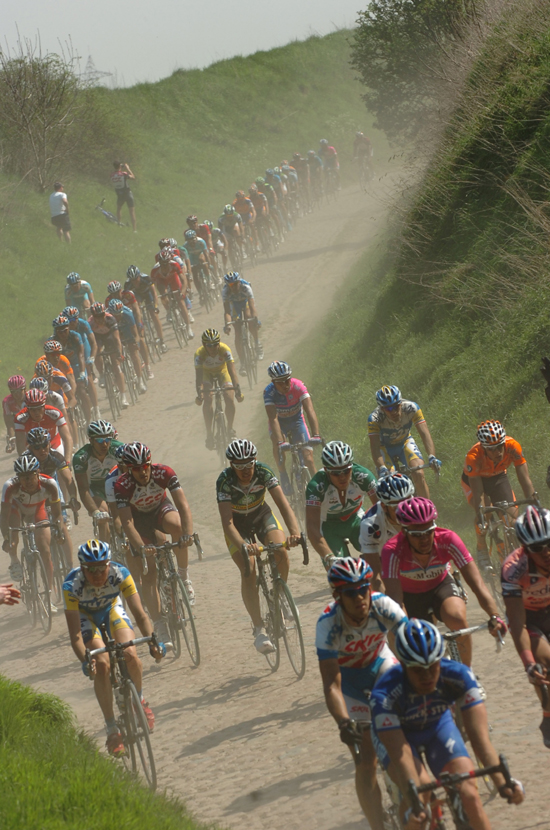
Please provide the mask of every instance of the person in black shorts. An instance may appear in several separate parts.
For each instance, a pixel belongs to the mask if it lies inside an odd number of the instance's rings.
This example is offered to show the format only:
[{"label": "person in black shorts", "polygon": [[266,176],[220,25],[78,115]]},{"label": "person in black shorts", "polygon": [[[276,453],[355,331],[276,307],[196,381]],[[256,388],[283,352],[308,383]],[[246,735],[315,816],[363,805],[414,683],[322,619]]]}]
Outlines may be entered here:
[{"label": "person in black shorts", "polygon": [[51,216],[51,222],[56,229],[59,240],[65,239],[66,242],[71,243],[71,224],[69,216],[68,203],[67,197],[64,191],[64,185],[60,182],[54,182],[54,192],[49,196],[49,201]]},{"label": "person in black shorts", "polygon": [[114,171],[111,175],[111,181],[117,195],[117,219],[120,224],[121,220],[121,211],[124,204],[128,205],[131,220],[134,233],[137,232],[134,197],[129,185],[129,180],[135,180],[135,176],[130,169],[127,163],[117,161],[113,161]]}]

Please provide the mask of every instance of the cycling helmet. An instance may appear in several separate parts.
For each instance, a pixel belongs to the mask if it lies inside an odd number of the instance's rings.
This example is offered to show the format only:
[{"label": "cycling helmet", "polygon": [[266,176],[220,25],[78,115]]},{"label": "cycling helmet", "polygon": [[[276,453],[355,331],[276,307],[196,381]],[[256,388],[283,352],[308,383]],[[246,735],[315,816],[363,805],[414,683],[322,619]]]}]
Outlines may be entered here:
[{"label": "cycling helmet", "polygon": [[71,285],[75,284],[81,280],[81,278],[79,274],[75,272],[71,272],[67,277],[67,283]]},{"label": "cycling helmet", "polygon": [[36,377],[31,380],[29,386],[30,389],[38,389],[42,390],[46,395],[49,390],[49,384],[47,379],[43,377]]},{"label": "cycling helmet", "polygon": [[213,230],[214,226],[213,222],[210,220],[205,220],[204,223],[208,228],[211,232]]},{"label": "cycling helmet", "polygon": [[299,152],[295,152],[294,154],[293,152],[293,159],[296,160],[301,160],[301,155]]},{"label": "cycling helmet", "polygon": [[197,237],[196,231],[190,229],[185,232],[184,237],[187,241],[191,241],[196,239]]},{"label": "cycling helmet", "polygon": [[159,248],[162,249],[168,246],[169,246],[169,238],[164,238],[160,240],[159,241]]},{"label": "cycling helmet", "polygon": [[399,473],[394,473],[390,475],[379,479],[376,485],[376,493],[377,497],[383,504],[390,505],[398,503],[414,496],[415,490],[412,480],[406,475]]},{"label": "cycling helmet", "polygon": [[352,588],[359,588],[363,586],[370,586],[373,575],[373,571],[370,565],[364,560],[360,558],[356,559],[351,557],[337,558],[331,566],[327,574],[329,584],[333,590]]},{"label": "cycling helmet", "polygon": [[37,427],[30,430],[27,434],[27,442],[29,447],[40,448],[46,447],[50,442],[50,436],[48,431],[40,427]]},{"label": "cycling helmet", "polygon": [[90,423],[87,429],[87,434],[89,438],[97,438],[114,437],[115,433],[115,428],[111,423],[103,419],[98,419],[91,422]]},{"label": "cycling helmet", "polygon": [[265,173],[266,177],[273,177],[274,175],[274,170],[270,168],[268,169],[266,169]]},{"label": "cycling helmet", "polygon": [[109,294],[113,294],[116,293],[121,290],[122,287],[120,282],[115,280],[110,282],[109,283],[107,287],[108,291]]},{"label": "cycling helmet", "polygon": [[49,339],[44,344],[44,350],[46,354],[53,353],[57,353],[57,354],[61,353],[63,349],[62,345],[58,341],[54,339]]},{"label": "cycling helmet", "polygon": [[226,456],[229,461],[240,463],[255,460],[257,456],[257,448],[253,443],[246,439],[236,439],[229,444],[226,450]]},{"label": "cycling helmet", "polygon": [[405,666],[420,666],[427,668],[443,658],[445,650],[445,643],[438,629],[431,623],[416,618],[412,618],[399,625],[395,638],[395,650],[398,658]]},{"label": "cycling helmet", "polygon": [[241,198],[245,198],[245,194],[243,190],[240,190],[235,193],[237,199]]},{"label": "cycling helmet", "polygon": [[124,304],[121,300],[117,299],[113,299],[109,301],[108,307],[110,312],[114,314],[121,314],[124,308]]},{"label": "cycling helmet", "polygon": [[37,362],[35,366],[35,371],[36,375],[40,377],[49,378],[53,371],[53,366],[47,361],[43,359]]},{"label": "cycling helmet", "polygon": [[234,284],[238,282],[240,278],[240,276],[239,272],[231,271],[224,275],[224,279],[227,284]]},{"label": "cycling helmet", "polygon": [[14,470],[16,474],[23,474],[37,472],[40,470],[40,465],[38,460],[32,455],[23,455],[14,461]]},{"label": "cycling helmet", "polygon": [[286,363],[282,361],[273,361],[269,366],[267,370],[269,376],[274,380],[286,380],[292,376],[292,370],[290,366]]},{"label": "cycling helmet", "polygon": [[112,451],[112,455],[117,459],[118,462],[123,461],[123,455],[126,445],[127,444],[120,444]]},{"label": "cycling helmet", "polygon": [[218,345],[221,339],[218,331],[214,329],[210,328],[203,332],[201,338],[203,345],[207,346],[211,346]]},{"label": "cycling helmet", "polygon": [[328,146],[329,143],[328,140],[324,139],[321,139],[319,143],[323,146]]},{"label": "cycling helmet", "polygon": [[24,389],[26,386],[26,382],[24,377],[20,375],[14,375],[9,378],[7,383],[9,390]]},{"label": "cycling helmet", "polygon": [[356,137],[359,138],[359,137],[363,137],[363,132],[359,131],[356,132]]},{"label": "cycling helmet", "polygon": [[478,426],[477,431],[477,436],[479,441],[483,447],[495,447],[504,443],[506,438],[506,433],[500,422],[496,420],[487,420]]},{"label": "cycling helmet", "polygon": [[399,388],[395,386],[389,386],[385,385],[376,392],[376,399],[379,405],[382,407],[390,406],[399,404],[402,400],[401,394]]},{"label": "cycling helmet", "polygon": [[189,215],[186,220],[187,223],[194,223],[198,222],[198,218],[197,215]]},{"label": "cycling helmet", "polygon": [[68,306],[63,309],[62,315],[67,318],[70,322],[80,317],[80,313],[78,308],[73,306]]},{"label": "cycling helmet", "polygon": [[287,164],[289,163],[283,162],[281,166],[281,169],[286,172],[289,171],[290,171],[290,165]]},{"label": "cycling helmet", "polygon": [[69,326],[69,319],[62,314],[55,318],[52,322],[53,328],[63,328]]},{"label": "cycling helmet", "polygon": [[171,248],[165,246],[159,253],[159,262],[164,263],[168,263],[173,259],[173,254]]},{"label": "cycling helmet", "polygon": [[274,169],[274,173],[278,175],[280,175],[281,171],[280,167],[275,167]]},{"label": "cycling helmet", "polygon": [[178,241],[173,238],[169,238],[168,243],[169,241],[169,246],[172,248],[176,248],[178,244],[177,242]]},{"label": "cycling helmet", "polygon": [[524,513],[517,520],[515,524],[515,532],[521,544],[528,547],[532,545],[541,545],[550,542],[550,512],[549,510],[529,505]]},{"label": "cycling helmet", "polygon": [[264,185],[265,183],[265,178],[261,177],[257,177],[255,180],[256,185]]},{"label": "cycling helmet", "polygon": [[94,302],[91,306],[91,311],[92,315],[97,316],[104,315],[106,310],[104,304],[100,302]]},{"label": "cycling helmet", "polygon": [[412,497],[400,503],[396,510],[396,518],[399,523],[404,526],[425,524],[431,522],[435,522],[438,515],[437,510],[433,502],[429,499],[422,497]]},{"label": "cycling helmet", "polygon": [[128,268],[126,273],[129,280],[132,281],[136,279],[141,276],[141,274],[140,269],[136,266],[131,264]]},{"label": "cycling helmet", "polygon": [[256,184],[257,183],[252,183],[249,188],[249,194],[258,192],[258,188]]},{"label": "cycling helmet", "polygon": [[308,156],[310,157],[314,157],[316,154],[315,150],[309,150],[307,153]]},{"label": "cycling helmet", "polygon": [[90,564],[107,563],[111,560],[111,555],[110,546],[105,542],[95,539],[90,539],[79,547],[78,552],[78,558],[81,565],[85,566]]},{"label": "cycling helmet", "polygon": [[42,390],[38,389],[29,389],[25,394],[24,398],[26,406],[30,408],[44,406],[46,403],[46,394]]},{"label": "cycling helmet", "polygon": [[331,441],[326,444],[322,451],[321,458],[323,465],[325,469],[339,469],[350,466],[353,461],[353,452],[351,448],[347,443],[340,441]]},{"label": "cycling helmet", "polygon": [[224,214],[229,215],[234,215],[236,211],[233,205],[229,204],[228,204],[224,206]]},{"label": "cycling helmet", "polygon": [[122,455],[122,462],[131,467],[137,467],[152,463],[151,462],[151,452],[149,448],[140,442],[132,442],[125,445],[123,454]]}]

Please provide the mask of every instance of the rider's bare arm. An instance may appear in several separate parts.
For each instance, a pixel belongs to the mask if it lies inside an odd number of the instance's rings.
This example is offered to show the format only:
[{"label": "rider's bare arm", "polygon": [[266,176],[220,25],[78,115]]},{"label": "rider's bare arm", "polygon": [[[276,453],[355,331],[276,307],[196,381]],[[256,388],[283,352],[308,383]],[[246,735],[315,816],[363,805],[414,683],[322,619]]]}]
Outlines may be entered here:
[{"label": "rider's bare arm", "polygon": [[[484,703],[479,703],[461,711],[463,723],[475,753],[483,766],[499,766],[499,757],[490,740],[487,711]],[[513,803],[519,804],[524,800],[520,787],[515,787],[512,792],[511,788],[507,793]],[[491,776],[498,791],[505,786],[506,781],[502,773],[496,773]]]},{"label": "rider's bare arm", "polygon": [[137,592],[126,598],[129,610],[134,618],[143,636],[148,638],[153,632],[153,626],[149,617],[143,607],[139,593]]},{"label": "rider's bare arm", "polygon": [[318,421],[313,405],[312,401],[310,397],[303,399],[303,410],[310,428],[311,436],[317,436],[320,434],[319,429],[319,425]]},{"label": "rider's bare arm", "polygon": [[527,463],[525,463],[515,468],[518,480],[519,483],[523,491],[525,498],[530,498],[535,493],[535,489],[530,478]]},{"label": "rider's bare arm", "polygon": [[90,487],[86,473],[76,473],[75,476],[79,494],[82,503],[87,511],[91,515],[98,509],[90,493]]},{"label": "rider's bare arm", "polygon": [[384,457],[382,452],[380,438],[378,434],[369,434],[369,440],[371,448],[371,453],[374,464],[376,470],[385,464]]},{"label": "rider's bare arm", "polygon": [[73,441],[71,432],[68,425],[65,424],[58,427],[59,434],[63,443],[64,451],[64,456],[69,465],[72,461],[73,447]]},{"label": "rider's bare arm", "polygon": [[134,524],[131,508],[129,507],[119,508],[119,516],[125,533],[132,547],[137,551],[144,545],[144,543]]},{"label": "rider's bare arm", "polygon": [[306,505],[306,529],[307,535],[312,545],[323,560],[327,555],[332,555],[332,551],[326,541],[321,531],[321,507],[313,505]]},{"label": "rider's bare arm", "polygon": [[270,489],[269,492],[281,514],[290,536],[296,538],[300,537],[300,531],[298,522],[290,505],[280,485]]},{"label": "rider's bare arm", "polygon": [[182,535],[189,536],[193,534],[193,523],[191,510],[182,488],[181,487],[170,492],[171,496],[180,516]]},{"label": "rider's bare arm", "polygon": [[343,697],[341,685],[341,671],[337,659],[319,660],[319,667],[322,679],[326,704],[328,710],[337,723],[341,721],[349,718],[347,708]]},{"label": "rider's bare arm", "polygon": [[421,438],[427,453],[430,456],[435,456],[435,449],[432,437],[426,422],[423,422],[416,425],[416,426]]},{"label": "rider's bare arm", "polygon": [[487,613],[489,617],[494,616],[499,616],[498,609],[494,600],[482,578],[475,562],[473,560],[460,569],[461,576],[474,593],[482,609]]},{"label": "rider's bare arm", "polygon": [[81,632],[80,614],[78,610],[66,610],[65,614],[71,646],[77,658],[81,663],[85,661],[86,657],[86,648],[84,644]]},{"label": "rider's bare arm", "polygon": [[236,528],[233,521],[233,510],[230,502],[218,502],[218,508],[224,534],[236,547],[241,548],[244,543],[244,540]]},{"label": "rider's bare arm", "polygon": [[268,418],[270,431],[271,431],[272,439],[278,443],[284,443],[283,435],[280,427],[276,405],[270,404],[265,407]]}]

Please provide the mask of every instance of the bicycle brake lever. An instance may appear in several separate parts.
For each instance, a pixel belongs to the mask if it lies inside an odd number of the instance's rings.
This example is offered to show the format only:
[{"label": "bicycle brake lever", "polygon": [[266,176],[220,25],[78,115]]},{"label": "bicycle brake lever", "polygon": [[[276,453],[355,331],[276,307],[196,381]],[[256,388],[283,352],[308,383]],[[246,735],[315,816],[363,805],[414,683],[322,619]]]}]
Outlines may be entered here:
[{"label": "bicycle brake lever", "polygon": [[303,532],[300,535],[300,544],[302,548],[303,554],[303,563],[306,567],[309,563],[309,552],[306,538]]}]

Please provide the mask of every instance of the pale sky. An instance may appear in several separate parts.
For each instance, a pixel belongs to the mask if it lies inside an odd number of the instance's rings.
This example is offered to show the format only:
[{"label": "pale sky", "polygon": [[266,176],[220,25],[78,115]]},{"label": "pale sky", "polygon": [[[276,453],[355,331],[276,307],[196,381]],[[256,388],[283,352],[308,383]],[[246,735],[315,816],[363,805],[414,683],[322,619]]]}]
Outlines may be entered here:
[{"label": "pale sky", "polygon": [[82,70],[90,54],[97,69],[112,73],[118,85],[130,86],[140,81],[154,81],[169,75],[177,68],[204,67],[216,61],[239,54],[243,55],[283,45],[293,40],[302,40],[313,34],[323,35],[340,28],[353,28],[358,10],[368,6],[368,0],[210,0],[195,2],[188,0],[52,0],[2,0],[0,11],[1,48],[13,47],[17,40],[17,28],[22,38],[34,40],[39,31],[43,52],[60,52],[59,43],[71,41],[75,52],[82,57]]}]

